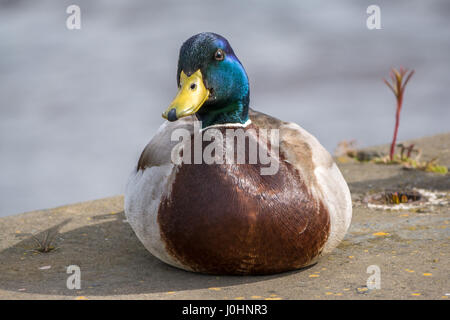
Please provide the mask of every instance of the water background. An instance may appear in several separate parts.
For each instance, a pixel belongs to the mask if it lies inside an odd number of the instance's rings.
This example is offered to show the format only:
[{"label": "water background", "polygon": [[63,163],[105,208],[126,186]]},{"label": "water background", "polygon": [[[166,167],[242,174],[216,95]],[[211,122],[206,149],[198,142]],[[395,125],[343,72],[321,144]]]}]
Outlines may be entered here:
[{"label": "water background", "polygon": [[[375,1],[238,1],[122,1],[104,0],[50,1],[0,0],[0,216],[98,198],[122,193],[129,173],[143,148],[162,122],[161,114],[176,93],[176,66],[179,47],[185,39],[201,31],[213,31],[227,37],[246,69],[251,82],[251,107],[282,119],[296,122],[316,136],[331,153],[339,141],[356,139],[360,147],[391,142],[394,124],[395,104],[393,95],[382,82],[390,67],[402,65],[417,70],[407,87],[399,134],[400,140],[449,131],[450,107],[450,1],[376,1],[381,8],[382,30],[368,30],[366,26],[366,8]],[[72,4],[81,6],[82,30],[70,32],[66,27],[66,7]]]}]

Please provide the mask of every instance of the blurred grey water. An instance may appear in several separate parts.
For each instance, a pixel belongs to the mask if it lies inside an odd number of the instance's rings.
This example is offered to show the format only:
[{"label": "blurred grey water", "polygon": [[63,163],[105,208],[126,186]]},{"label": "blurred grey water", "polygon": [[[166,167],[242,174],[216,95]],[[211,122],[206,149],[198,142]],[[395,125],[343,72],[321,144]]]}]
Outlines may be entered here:
[{"label": "blurred grey water", "polygon": [[[363,146],[390,142],[393,130],[395,107],[394,97],[381,80],[388,72],[390,67],[402,65],[415,69],[416,73],[407,87],[399,134],[400,140],[448,131],[450,90],[450,1],[195,1],[62,1],[0,0],[0,216],[118,194],[123,192],[127,177],[141,151],[163,120],[161,114],[176,92],[175,74],[179,46],[190,36],[202,31],[211,31],[224,35],[230,42],[247,71],[251,82],[251,107],[283,119],[296,122],[315,135],[331,153],[340,140],[356,139]],[[381,7],[382,31],[366,29],[366,6],[376,3]],[[66,27],[66,7],[72,4],[81,6],[82,30],[69,31]]]}]

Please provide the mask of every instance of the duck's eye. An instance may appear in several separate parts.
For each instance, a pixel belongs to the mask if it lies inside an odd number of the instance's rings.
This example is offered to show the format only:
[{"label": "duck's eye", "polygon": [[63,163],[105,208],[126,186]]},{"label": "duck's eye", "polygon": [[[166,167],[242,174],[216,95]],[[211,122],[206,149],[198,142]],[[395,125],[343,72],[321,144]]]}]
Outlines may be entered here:
[{"label": "duck's eye", "polygon": [[218,61],[220,61],[224,60],[225,56],[225,54],[222,49],[218,49],[215,53],[214,55],[214,59]]}]

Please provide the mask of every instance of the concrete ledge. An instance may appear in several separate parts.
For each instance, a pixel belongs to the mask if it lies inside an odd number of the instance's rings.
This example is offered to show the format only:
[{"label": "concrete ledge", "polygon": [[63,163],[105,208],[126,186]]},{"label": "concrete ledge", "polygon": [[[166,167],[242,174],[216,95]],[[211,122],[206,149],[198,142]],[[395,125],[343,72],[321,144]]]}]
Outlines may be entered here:
[{"label": "concrete ledge", "polygon": [[[79,298],[96,299],[253,299],[450,299],[449,257],[450,251],[449,206],[435,206],[420,210],[400,211],[388,211],[369,209],[360,201],[367,193],[393,187],[417,187],[448,192],[450,188],[449,174],[445,176],[417,171],[406,171],[395,165],[388,166],[371,164],[346,163],[339,165],[350,186],[354,203],[354,215],[351,228],[344,241],[332,254],[321,259],[318,264],[303,270],[270,276],[212,276],[190,273],[167,266],[149,254],[139,242],[123,216],[123,196],[115,197],[0,218],[0,299],[75,299]],[[441,164],[450,166],[450,133],[414,140],[424,152],[424,158],[438,156]],[[45,254],[30,251],[35,245],[30,234],[41,236],[51,228],[58,228],[59,232],[54,242],[58,249]],[[81,269],[82,289],[69,291],[66,286],[67,274],[65,268],[70,265],[78,265]],[[381,270],[381,290],[369,290],[365,287],[368,275],[365,271],[369,265],[378,265]]]}]

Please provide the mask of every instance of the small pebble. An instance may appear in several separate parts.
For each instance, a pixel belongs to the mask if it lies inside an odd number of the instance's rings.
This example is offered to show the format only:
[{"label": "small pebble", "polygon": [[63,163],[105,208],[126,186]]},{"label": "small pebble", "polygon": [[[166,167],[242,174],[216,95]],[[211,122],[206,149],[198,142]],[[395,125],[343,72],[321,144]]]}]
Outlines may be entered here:
[{"label": "small pebble", "polygon": [[47,270],[51,268],[51,266],[49,265],[47,266],[43,266],[38,269],[40,270]]}]

